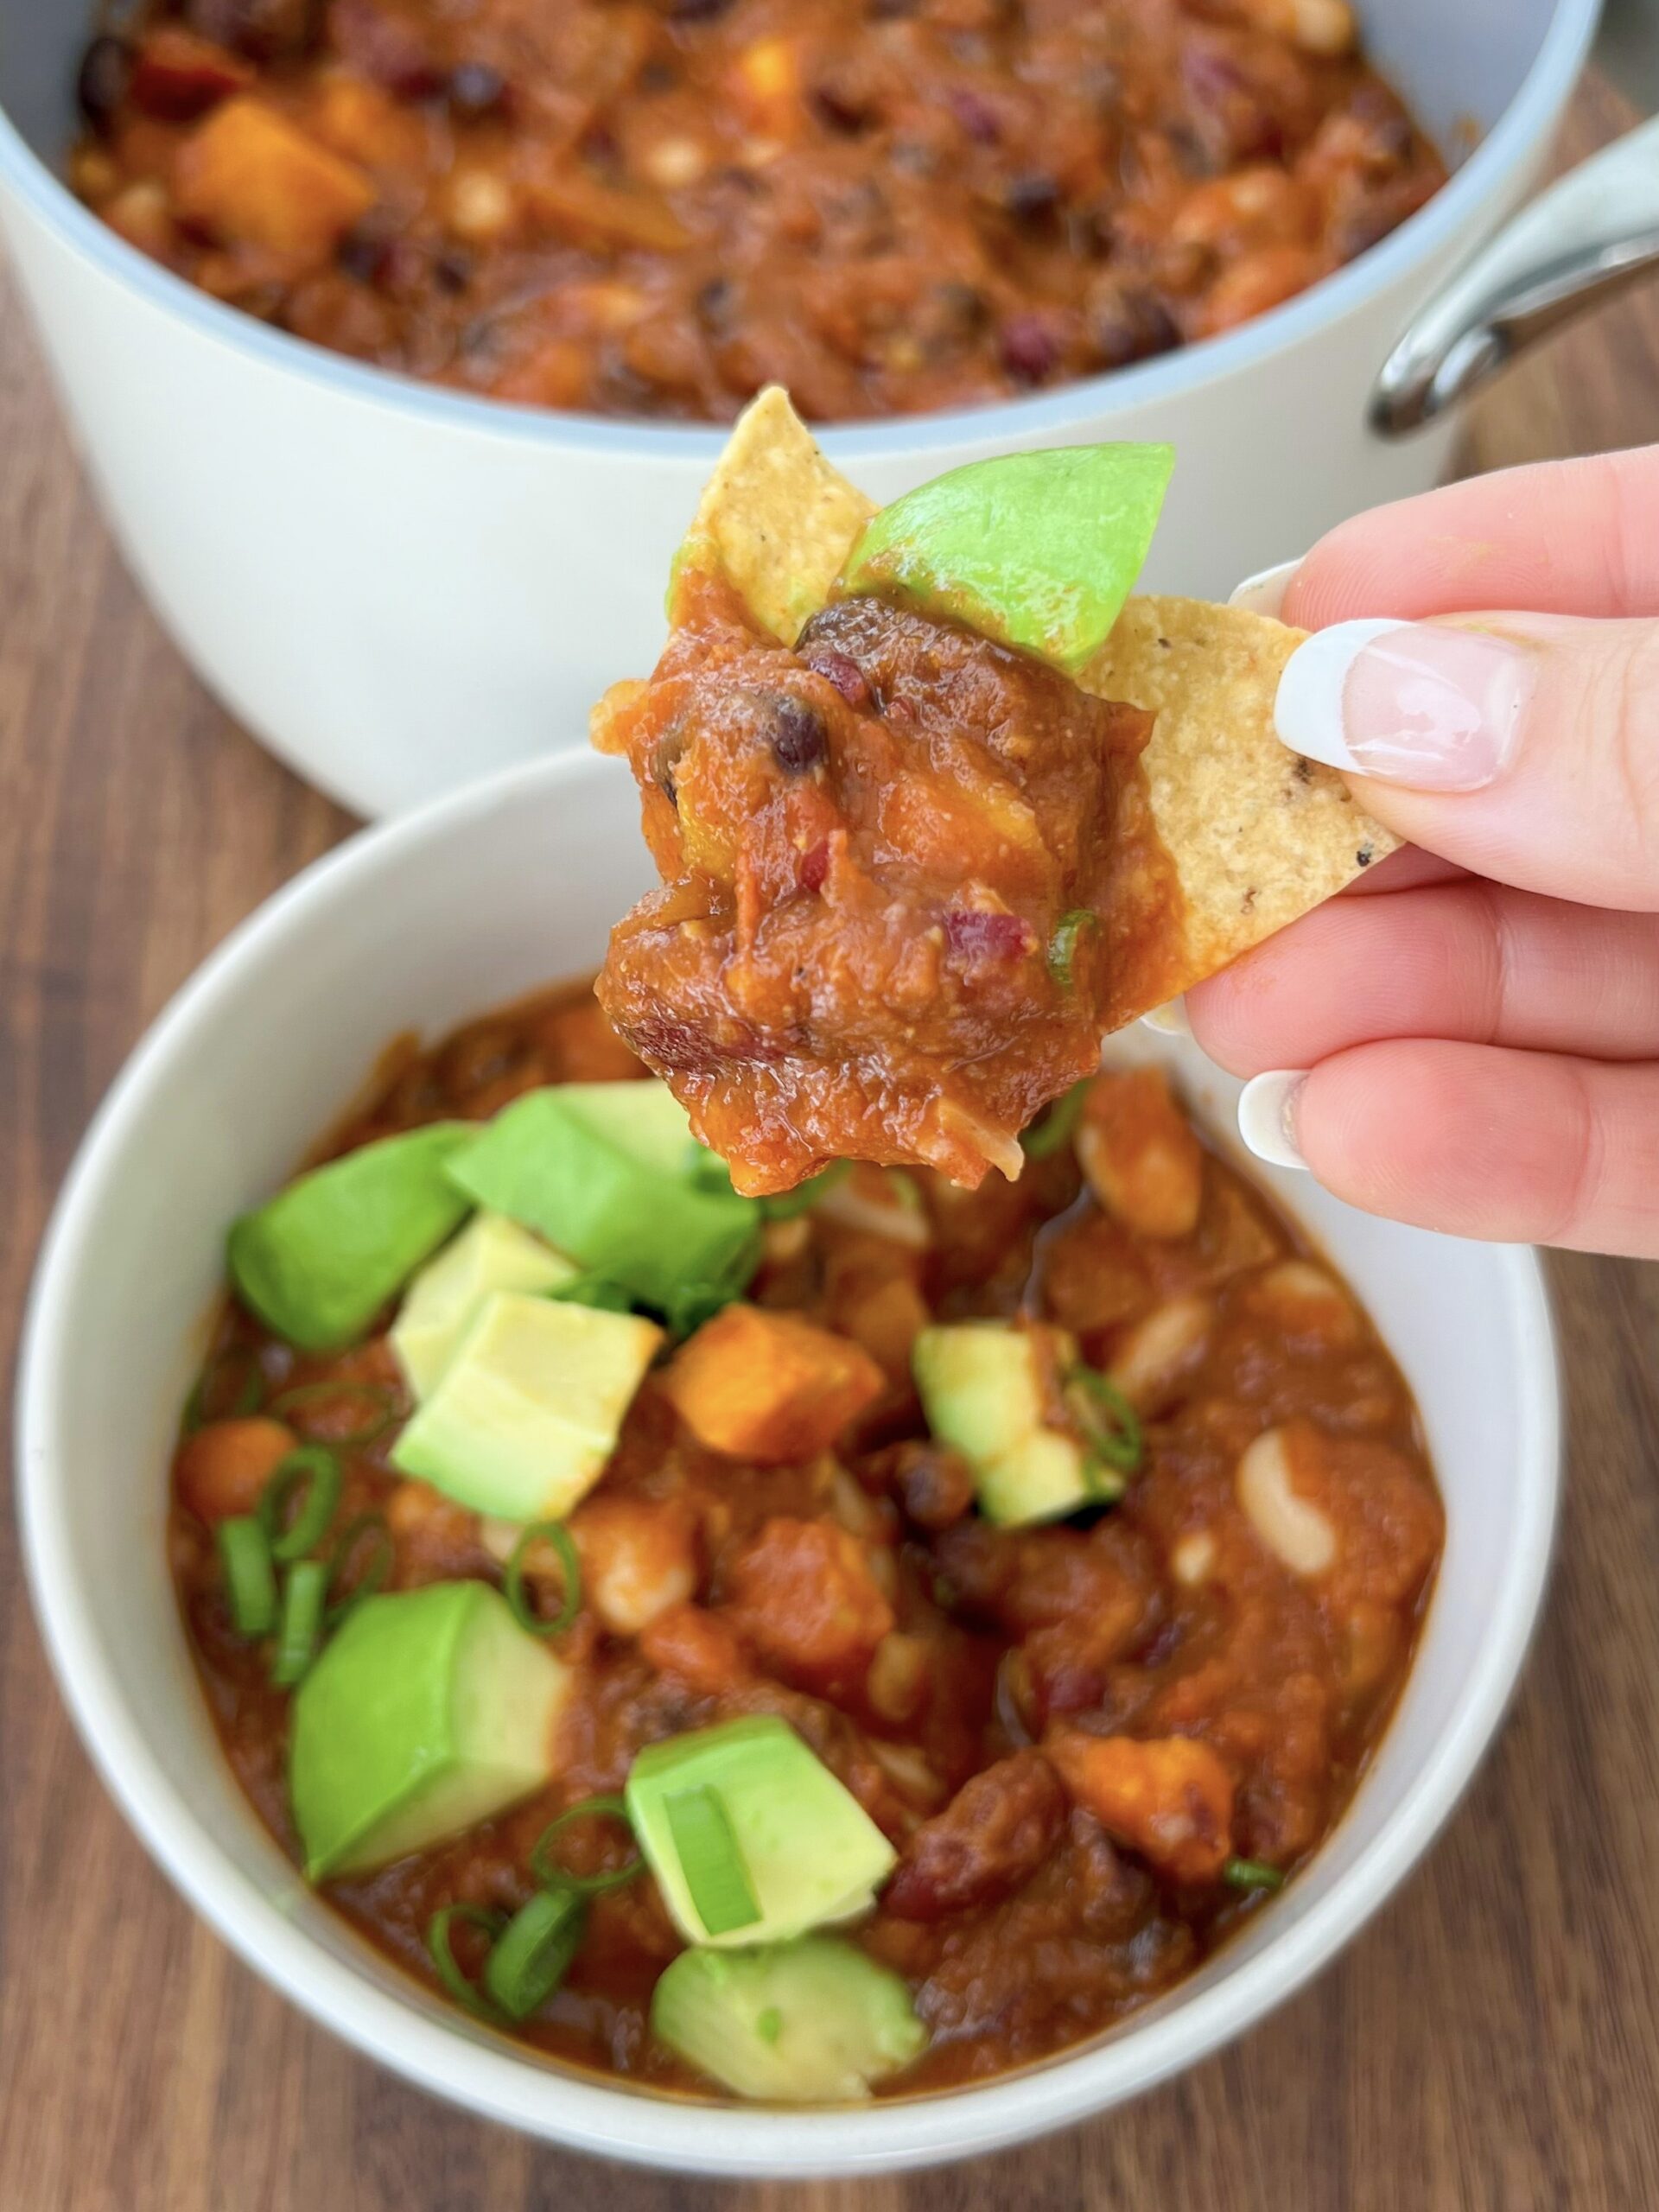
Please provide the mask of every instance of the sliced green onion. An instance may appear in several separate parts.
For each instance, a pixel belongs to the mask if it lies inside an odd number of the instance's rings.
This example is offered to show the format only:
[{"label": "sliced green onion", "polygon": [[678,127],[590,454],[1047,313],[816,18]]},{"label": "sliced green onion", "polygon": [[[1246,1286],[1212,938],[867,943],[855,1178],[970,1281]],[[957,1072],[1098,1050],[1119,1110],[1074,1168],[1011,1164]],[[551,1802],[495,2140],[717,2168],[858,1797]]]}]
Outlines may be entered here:
[{"label": "sliced green onion", "polygon": [[[527,1631],[543,1637],[563,1633],[574,1623],[582,1605],[581,1567],[575,1543],[562,1522],[549,1520],[525,1524],[504,1567],[504,1592],[516,1620]],[[524,1584],[524,1560],[527,1549],[537,1541],[546,1541],[558,1555],[563,1582],[563,1601],[558,1614],[550,1620],[538,1614]]]},{"label": "sliced green onion", "polygon": [[[298,1560],[313,1550],[327,1532],[338,1504],[342,1482],[341,1469],[333,1452],[320,1443],[299,1446],[277,1463],[260,1498],[257,1512],[274,1559],[284,1562]],[[303,1494],[291,1518],[287,1517],[297,1491]]]},{"label": "sliced green onion", "polygon": [[769,1220],[790,1220],[810,1210],[851,1172],[853,1162],[848,1160],[832,1161],[828,1166],[788,1192],[762,1198],[759,1202],[763,1216]]},{"label": "sliced green onion", "polygon": [[588,1908],[582,1897],[569,1888],[538,1892],[516,1914],[492,1947],[482,1976],[483,1989],[490,2000],[512,2020],[522,2020],[537,2010],[559,1986],[578,1951],[585,1934]]},{"label": "sliced green onion", "polygon": [[[328,1565],[327,1587],[330,1601],[326,1609],[324,1624],[330,1630],[338,1628],[365,1599],[377,1592],[387,1582],[394,1560],[394,1546],[385,1516],[375,1510],[360,1515],[347,1525],[334,1545]],[[376,1542],[343,1594],[336,1594],[365,1536],[372,1532]]]},{"label": "sliced green onion", "polygon": [[553,1301],[575,1303],[598,1310],[622,1313],[631,1312],[634,1303],[632,1294],[626,1287],[595,1273],[584,1273],[572,1281],[546,1294]]},{"label": "sliced green onion", "polygon": [[319,1381],[287,1389],[271,1401],[267,1409],[273,1417],[284,1419],[311,1406],[344,1397],[359,1399],[378,1408],[374,1419],[346,1433],[327,1439],[327,1445],[337,1450],[365,1449],[400,1418],[398,1395],[387,1386],[346,1378],[335,1381]]},{"label": "sliced green onion", "polygon": [[1124,1476],[1135,1473],[1142,1463],[1143,1440],[1140,1421],[1126,1396],[1109,1378],[1090,1367],[1078,1365],[1065,1376],[1065,1402],[1082,1430],[1090,1452],[1109,1469]]},{"label": "sliced green onion", "polygon": [[439,1979],[447,1993],[467,2010],[483,2020],[493,2021],[499,2018],[495,2005],[462,1971],[454,1955],[451,1930],[457,1921],[481,1930],[493,1941],[502,1929],[505,1916],[498,1911],[472,1904],[458,1903],[442,1908],[432,1918],[427,1931],[427,1947]]},{"label": "sliced green onion", "polygon": [[[212,1355],[193,1386],[181,1415],[181,1432],[187,1436],[195,1433],[209,1420],[244,1418],[260,1410],[264,1397],[264,1379],[253,1352],[245,1348],[232,1347]],[[226,1412],[207,1412],[208,1400],[232,1357],[238,1354],[246,1365],[234,1401]]]},{"label": "sliced green onion", "polygon": [[753,1924],[761,1916],[725,1806],[715,1788],[706,1785],[674,1793],[665,1799],[664,1808],[674,1847],[694,1906],[709,1936],[722,1935]]},{"label": "sliced green onion", "polygon": [[271,1681],[279,1687],[292,1687],[302,1679],[308,1669],[320,1644],[329,1569],[321,1562],[305,1559],[290,1567],[285,1580],[276,1651],[271,1664]]},{"label": "sliced green onion", "polygon": [[277,1590],[270,1546],[261,1522],[256,1516],[240,1516],[220,1522],[217,1532],[217,1542],[226,1580],[232,1618],[238,1633],[251,1638],[268,1635],[276,1624],[278,1611]]},{"label": "sliced green onion", "polygon": [[1069,990],[1073,987],[1075,963],[1084,936],[1100,928],[1099,917],[1090,909],[1072,909],[1063,916],[1047,948],[1046,966],[1052,979],[1062,990]]},{"label": "sliced green onion", "polygon": [[1029,1159],[1043,1160],[1056,1154],[1070,1143],[1084,1110],[1090,1081],[1086,1077],[1071,1087],[1052,1105],[1047,1113],[1021,1135],[1020,1145]]},{"label": "sliced green onion", "polygon": [[1243,1891],[1274,1891],[1283,1887],[1286,1878],[1281,1871],[1264,1862],[1237,1857],[1229,1857],[1221,1868],[1221,1879],[1227,1885]]},{"label": "sliced green onion", "polygon": [[581,1802],[557,1816],[543,1833],[530,1852],[529,1863],[538,1883],[547,1891],[564,1890],[578,1896],[595,1894],[628,1884],[644,1871],[645,1860],[638,1853],[622,1867],[583,1876],[569,1871],[551,1854],[552,1839],[576,1820],[610,1817],[632,1831],[622,1796],[601,1794]]}]

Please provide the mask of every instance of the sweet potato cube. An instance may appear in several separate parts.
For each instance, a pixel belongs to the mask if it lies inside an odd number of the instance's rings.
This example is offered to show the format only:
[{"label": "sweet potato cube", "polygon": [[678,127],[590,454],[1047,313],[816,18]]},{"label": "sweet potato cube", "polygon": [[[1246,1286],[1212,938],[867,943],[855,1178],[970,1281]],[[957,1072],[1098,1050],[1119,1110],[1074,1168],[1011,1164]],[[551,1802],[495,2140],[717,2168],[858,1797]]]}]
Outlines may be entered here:
[{"label": "sweet potato cube", "polygon": [[695,1334],[672,1358],[664,1385],[680,1416],[701,1442],[726,1456],[777,1465],[807,1459],[829,1447],[847,1425],[872,1402],[883,1388],[883,1372],[868,1354],[850,1342],[792,1316],[738,1303],[727,1307]]},{"label": "sweet potato cube", "polygon": [[214,111],[180,149],[175,178],[175,202],[181,214],[207,225],[224,243],[261,247],[304,260],[321,260],[369,209],[375,198],[374,187],[362,169],[321,145],[262,100],[244,95],[232,99]]}]

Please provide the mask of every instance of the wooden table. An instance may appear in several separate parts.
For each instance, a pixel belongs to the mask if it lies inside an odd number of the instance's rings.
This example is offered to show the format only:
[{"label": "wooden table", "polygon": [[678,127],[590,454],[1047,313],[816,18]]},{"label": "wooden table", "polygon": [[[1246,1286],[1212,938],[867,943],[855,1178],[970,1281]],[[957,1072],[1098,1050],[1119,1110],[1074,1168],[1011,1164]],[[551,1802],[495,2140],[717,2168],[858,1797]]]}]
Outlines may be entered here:
[{"label": "wooden table", "polygon": [[[29,1611],[10,1519],[0,1523],[0,2209],[10,2212],[499,2212],[603,2204],[617,2212],[972,2212],[1177,2206],[1199,2212],[1593,2212],[1659,2203],[1659,1270],[1574,1257],[1554,1266],[1571,1394],[1573,1465],[1548,1620],[1503,1741],[1426,1867],[1330,1973],[1243,2043],[1124,2112],[1010,2156],[905,2180],[741,2189],[638,2175],[557,2154],[429,2101],[312,2026],[235,1962],[157,1874],[102,1795],[56,1697]],[[13,301],[0,297],[0,1331],[12,1334],[48,1205],[100,1093],[162,1001],[240,916],[352,826],[232,728],[165,642],[118,561],[71,455]],[[1659,293],[1630,299],[1522,371],[1480,408],[1468,438],[1471,467],[1659,440]],[[1580,97],[1569,150],[1582,154],[1630,119],[1615,96],[1593,84]]]}]

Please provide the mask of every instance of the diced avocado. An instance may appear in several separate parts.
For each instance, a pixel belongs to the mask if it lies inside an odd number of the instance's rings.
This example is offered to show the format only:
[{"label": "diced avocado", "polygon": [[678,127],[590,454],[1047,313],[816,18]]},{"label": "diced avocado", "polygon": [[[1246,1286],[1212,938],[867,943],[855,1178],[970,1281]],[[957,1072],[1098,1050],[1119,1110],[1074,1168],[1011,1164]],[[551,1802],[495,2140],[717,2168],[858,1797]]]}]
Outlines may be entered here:
[{"label": "diced avocado", "polygon": [[1061,1517],[1110,1493],[1080,1442],[1046,1425],[1044,1395],[1034,1339],[1029,1333],[996,1322],[975,1322],[931,1326],[918,1332],[912,1349],[912,1371],[931,1434],[963,1453],[973,1469],[978,1501],[988,1519],[1007,1527]]},{"label": "diced avocado", "polygon": [[877,513],[865,526],[842,571],[839,588],[847,594],[877,593],[909,599],[928,613],[957,620],[1000,643],[1027,650],[1075,676],[1104,644],[1145,563],[1175,461],[1168,445],[1120,443],[1020,453],[966,465],[917,488]]},{"label": "diced avocado", "polygon": [[353,1611],[302,1680],[294,1699],[289,1765],[291,1802],[310,1880],[354,1873],[423,1849],[485,1820],[546,1784],[553,1770],[556,1722],[569,1687],[569,1672],[538,1639],[518,1628],[503,1597],[485,1583],[467,1580],[367,1599]]},{"label": "diced avocado", "polygon": [[232,1281],[242,1301],[285,1341],[308,1352],[335,1350],[358,1338],[419,1265],[447,1239],[470,1210],[470,1201],[443,1171],[477,1136],[475,1127],[444,1122],[372,1142],[302,1176],[264,1205],[237,1220],[230,1231],[228,1257]]},{"label": "diced avocado", "polygon": [[488,1295],[502,1290],[545,1294],[577,1281],[578,1269],[539,1238],[502,1215],[482,1211],[414,1278],[406,1293],[389,1341],[416,1401],[427,1397]]},{"label": "diced avocado", "polygon": [[626,1409],[662,1338],[663,1332],[647,1319],[519,1292],[498,1292],[489,1295],[429,1395],[403,1430],[391,1454],[394,1465],[483,1514],[518,1522],[563,1516],[597,1480],[614,1446]]},{"label": "diced avocado", "polygon": [[778,1944],[742,1951],[686,1950],[658,1979],[650,2020],[655,2036],[704,2073],[739,2095],[779,2102],[827,2103],[864,2099],[875,2082],[910,2064],[929,2040],[903,1980],[842,1939],[810,1935]]},{"label": "diced avocado", "polygon": [[699,1152],[683,1110],[664,1084],[652,1081],[556,1086],[528,1093],[499,1115],[454,1168],[454,1180],[469,1198],[536,1230],[582,1266],[623,1285],[652,1306],[666,1312],[690,1285],[727,1286],[736,1295],[758,1264],[761,1216],[758,1204],[704,1185],[694,1170]]},{"label": "diced avocado", "polygon": [[[781,1718],[764,1715],[738,1719],[650,1745],[637,1756],[626,1783],[626,1804],[634,1832],[677,1926],[691,1943],[728,1946],[771,1942],[855,1916],[867,1909],[896,1861],[893,1848],[853,1796]],[[713,1858],[687,1868],[681,1853],[689,1835],[708,1849],[711,1829],[716,1839]],[[745,1896],[753,1900],[753,1917],[735,1916],[729,1900]],[[723,1924],[711,1927],[702,1907]],[[704,1817],[712,1799],[717,1819]]]}]

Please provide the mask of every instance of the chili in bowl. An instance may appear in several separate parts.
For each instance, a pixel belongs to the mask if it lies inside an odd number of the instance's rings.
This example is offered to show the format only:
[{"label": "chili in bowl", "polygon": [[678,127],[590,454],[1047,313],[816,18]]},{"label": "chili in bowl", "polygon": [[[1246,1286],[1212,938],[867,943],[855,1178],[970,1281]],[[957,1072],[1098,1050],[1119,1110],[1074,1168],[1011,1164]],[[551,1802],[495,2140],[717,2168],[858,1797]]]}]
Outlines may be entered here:
[{"label": "chili in bowl", "polygon": [[[706,2171],[804,2172],[956,2156],[1098,2109],[1236,2032],[1326,1958],[1421,1852],[1497,1725],[1538,1601],[1555,1495],[1548,1325],[1529,1260],[1363,1220],[1306,1193],[1306,1235],[1204,1140],[1229,1090],[1182,1043],[1147,1038],[1035,1132],[1021,1180],[962,1193],[924,1174],[846,1173],[784,1215],[735,1197],[632,1071],[584,995],[518,999],[550,965],[591,961],[637,869],[632,810],[605,763],[550,761],[357,842],[289,889],[187,988],[120,1081],[67,1188],[37,1284],[21,1391],[22,1499],[36,1598],[77,1717],[139,1828],[220,1929],[304,2005],[439,2092],[584,2148]],[[552,1338],[582,1348],[583,1402],[510,1419],[477,1443],[520,1322]],[[523,1182],[514,1132],[532,1118],[567,1135],[562,1280],[550,1282],[550,1192]],[[417,1025],[432,1039],[338,1118],[378,1038]],[[442,1204],[387,1208],[383,1169],[421,1154],[442,1174]],[[231,1222],[239,1299],[190,1350]],[[452,1731],[424,1780],[401,1766],[415,1710]],[[768,1842],[779,1798],[817,1807],[809,1834]],[[514,1694],[434,1701],[445,1668]],[[466,1300],[504,1264],[521,1272],[467,1322]],[[333,1113],[331,1159],[295,1173]],[[375,1273],[395,1216],[397,1283]],[[874,2092],[830,2113],[794,2100]]]}]

